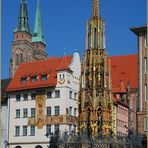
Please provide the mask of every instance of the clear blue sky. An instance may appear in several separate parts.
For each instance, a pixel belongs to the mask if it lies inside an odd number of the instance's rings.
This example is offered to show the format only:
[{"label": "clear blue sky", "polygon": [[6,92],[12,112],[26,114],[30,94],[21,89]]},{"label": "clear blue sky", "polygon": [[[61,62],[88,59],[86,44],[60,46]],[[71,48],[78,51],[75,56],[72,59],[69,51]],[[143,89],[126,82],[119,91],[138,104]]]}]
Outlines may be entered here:
[{"label": "clear blue sky", "polygon": [[[67,56],[73,53],[76,48],[82,57],[85,50],[85,25],[86,19],[89,19],[91,15],[91,0],[40,0],[43,28],[44,36],[47,44],[46,51],[49,56],[62,56],[65,52]],[[146,24],[146,0],[100,0],[101,10],[101,15],[106,22],[107,51],[108,55],[121,55],[137,53],[137,39],[135,35],[129,30],[129,28]],[[13,41],[13,31],[17,24],[17,19],[19,11],[20,0],[2,0],[2,78],[9,78],[9,62],[11,55],[11,41]],[[28,0],[29,22],[32,33],[34,26],[34,21],[36,5],[37,0]],[[66,48],[66,50],[63,49]]]}]

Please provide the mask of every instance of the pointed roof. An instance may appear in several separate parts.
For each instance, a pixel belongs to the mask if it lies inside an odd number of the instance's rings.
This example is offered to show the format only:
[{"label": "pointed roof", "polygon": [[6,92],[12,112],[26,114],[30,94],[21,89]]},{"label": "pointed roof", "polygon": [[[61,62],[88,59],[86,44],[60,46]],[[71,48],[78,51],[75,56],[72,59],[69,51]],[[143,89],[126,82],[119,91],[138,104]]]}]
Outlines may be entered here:
[{"label": "pointed roof", "polygon": [[100,14],[98,13],[100,13],[99,10],[100,12],[99,7],[99,0],[92,0],[92,17],[94,18],[98,18]]},{"label": "pointed roof", "polygon": [[62,60],[60,66],[56,69],[57,71],[66,70],[70,70],[67,58],[65,55],[62,57]]},{"label": "pointed roof", "polygon": [[35,19],[34,32],[32,40],[32,42],[41,42],[46,45],[45,40],[43,35],[42,26],[42,22],[40,9],[40,5],[39,0],[37,1],[36,14]]},{"label": "pointed roof", "polygon": [[125,85],[124,84],[123,80],[121,80],[120,83],[120,92],[122,93],[123,92],[127,92],[126,89]]},{"label": "pointed roof", "polygon": [[[112,86],[112,90],[114,93],[123,91],[125,90],[124,86],[125,87],[127,88],[130,82],[130,89],[137,89],[138,87],[138,55],[136,54],[132,54],[134,55],[127,55],[117,56],[113,56],[109,57],[111,62],[111,74]],[[124,81],[124,85],[123,87],[123,83]]]},{"label": "pointed roof", "polygon": [[20,7],[19,15],[18,19],[18,23],[16,29],[15,28],[14,32],[22,31],[20,32],[24,31],[23,32],[25,31],[30,33],[30,30],[28,20],[28,16],[27,1],[25,0],[21,0]]}]

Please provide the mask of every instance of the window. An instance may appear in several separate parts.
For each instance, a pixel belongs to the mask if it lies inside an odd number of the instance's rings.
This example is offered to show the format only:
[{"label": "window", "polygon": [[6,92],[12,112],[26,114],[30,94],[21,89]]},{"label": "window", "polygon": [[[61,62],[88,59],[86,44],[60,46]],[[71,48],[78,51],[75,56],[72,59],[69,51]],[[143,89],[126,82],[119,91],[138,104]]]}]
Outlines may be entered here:
[{"label": "window", "polygon": [[72,99],[72,91],[69,91],[69,98]]},{"label": "window", "polygon": [[15,136],[20,136],[20,126],[15,126]]},{"label": "window", "polygon": [[16,109],[16,118],[20,118],[20,109]]},{"label": "window", "polygon": [[55,98],[60,98],[60,90],[55,90]]},{"label": "window", "polygon": [[23,117],[26,118],[28,117],[28,109],[26,108],[24,109],[23,110]]},{"label": "window", "polygon": [[147,89],[147,84],[145,84],[145,101],[147,101],[148,99],[148,89],[147,91],[148,87]]},{"label": "window", "polygon": [[42,75],[41,78],[41,80],[44,80],[42,81],[47,80],[47,75]]},{"label": "window", "polygon": [[16,65],[20,64],[19,63],[19,56],[20,55],[16,54]]},{"label": "window", "polygon": [[65,74],[63,74],[63,80],[65,78]]},{"label": "window", "polygon": [[58,116],[60,113],[60,107],[59,106],[55,106],[55,116]]},{"label": "window", "polygon": [[31,108],[31,117],[35,117],[35,108]]},{"label": "window", "polygon": [[59,129],[59,124],[55,124],[55,130]]},{"label": "window", "polygon": [[69,133],[71,133],[72,129],[72,125],[70,123],[69,128]]},{"label": "window", "polygon": [[28,94],[25,94],[23,95],[24,101],[28,101]]},{"label": "window", "polygon": [[21,95],[19,94],[17,95],[16,96],[16,101],[20,101],[21,97]]},{"label": "window", "polygon": [[77,109],[78,108],[74,108],[74,115],[76,118]]},{"label": "window", "polygon": [[48,91],[47,94],[47,99],[50,98],[52,98],[52,91]]},{"label": "window", "polygon": [[66,108],[66,114],[69,114],[69,110],[70,109]]},{"label": "window", "polygon": [[31,136],[35,136],[35,126],[31,126],[30,129],[30,134]]},{"label": "window", "polygon": [[27,136],[27,126],[23,126],[23,136]]},{"label": "window", "polygon": [[69,107],[69,114],[72,115],[72,107]]},{"label": "window", "polygon": [[144,131],[148,131],[148,124],[147,126],[148,122],[148,117],[145,116],[144,119]]},{"label": "window", "polygon": [[145,56],[144,61],[144,69],[145,75],[148,71],[147,64],[147,58]]},{"label": "window", "polygon": [[34,82],[38,81],[37,80],[37,76],[33,76],[32,78],[31,76],[31,81]]},{"label": "window", "polygon": [[76,101],[77,97],[77,93],[74,93],[74,98]]},{"label": "window", "polygon": [[144,39],[145,47],[147,47],[147,33],[144,34]]},{"label": "window", "polygon": [[31,93],[31,100],[35,100],[36,94],[37,93]]},{"label": "window", "polygon": [[27,78],[21,78],[21,83],[25,84],[27,82]]},{"label": "window", "polygon": [[46,125],[46,134],[51,134],[51,125]]},{"label": "window", "polygon": [[51,107],[47,107],[47,115],[50,116],[51,116]]},{"label": "window", "polygon": [[59,79],[61,79],[61,74],[59,74]]}]

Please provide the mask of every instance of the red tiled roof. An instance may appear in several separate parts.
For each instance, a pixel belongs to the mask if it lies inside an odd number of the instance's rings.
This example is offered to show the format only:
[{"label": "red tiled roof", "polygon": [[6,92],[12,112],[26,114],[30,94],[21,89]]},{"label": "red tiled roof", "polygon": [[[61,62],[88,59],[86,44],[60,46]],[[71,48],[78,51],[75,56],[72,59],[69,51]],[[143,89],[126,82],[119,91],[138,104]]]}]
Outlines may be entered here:
[{"label": "red tiled roof", "polygon": [[71,69],[67,66],[69,65],[67,59],[67,57],[65,56],[63,56],[61,62],[61,63],[57,69],[56,68],[57,71],[62,70],[69,70]]},{"label": "red tiled roof", "polygon": [[[138,56],[136,53],[135,55],[131,55],[117,56],[113,56],[109,57],[111,62],[111,70],[112,86],[112,91],[115,92],[121,92],[121,80],[126,88],[128,84],[129,81],[130,83],[130,88],[135,89],[133,88],[138,88]],[[125,89],[122,84],[122,91],[124,90],[125,92]]]},{"label": "red tiled roof", "polygon": [[[43,87],[56,86],[57,80],[56,75],[57,77],[57,69],[59,69],[61,64],[62,63],[62,68],[69,69],[69,66],[72,61],[72,56],[64,56],[64,59],[66,59],[67,63],[62,62],[63,61],[63,57],[59,58],[55,57],[48,58],[47,60],[32,62],[27,62],[20,65],[13,78],[8,86],[6,90],[7,92],[21,90],[30,89],[39,88]],[[42,80],[38,77],[37,81],[35,82],[31,82],[31,80],[27,80],[27,82],[26,83],[22,83],[21,80],[21,78],[26,78],[34,76],[39,76],[47,74],[47,80]]]}]

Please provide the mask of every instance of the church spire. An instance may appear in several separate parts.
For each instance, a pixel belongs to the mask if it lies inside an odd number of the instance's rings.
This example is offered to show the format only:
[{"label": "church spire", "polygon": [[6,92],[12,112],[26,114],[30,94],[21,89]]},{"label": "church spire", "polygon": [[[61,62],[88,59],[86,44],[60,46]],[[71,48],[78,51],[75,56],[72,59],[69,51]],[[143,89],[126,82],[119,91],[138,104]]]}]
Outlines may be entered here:
[{"label": "church spire", "polygon": [[40,8],[39,0],[37,2],[36,12],[35,21],[34,32],[32,40],[32,42],[41,42],[46,45],[45,42],[42,30],[42,21],[41,17]]},{"label": "church spire", "polygon": [[29,25],[28,20],[28,14],[27,5],[27,1],[25,0],[21,0],[20,7],[19,15],[18,19],[18,23],[16,29],[15,28],[14,32],[21,31],[25,31],[30,33]]},{"label": "church spire", "polygon": [[92,17],[94,18],[98,18],[100,14],[100,13],[99,10],[100,12],[99,7],[99,0],[92,0]]}]

